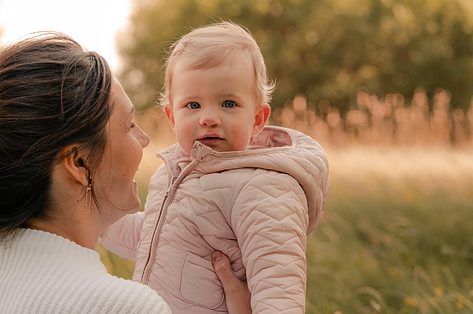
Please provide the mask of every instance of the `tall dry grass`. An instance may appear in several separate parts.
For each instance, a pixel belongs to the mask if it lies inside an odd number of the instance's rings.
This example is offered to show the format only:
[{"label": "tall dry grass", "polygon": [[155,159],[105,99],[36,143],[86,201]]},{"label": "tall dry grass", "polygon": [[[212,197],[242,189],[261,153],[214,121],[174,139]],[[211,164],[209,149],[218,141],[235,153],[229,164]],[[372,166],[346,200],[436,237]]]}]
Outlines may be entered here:
[{"label": "tall dry grass", "polygon": [[291,103],[285,106],[273,119],[277,124],[298,129],[303,131],[320,141],[324,145],[332,147],[341,147],[354,144],[376,146],[439,146],[466,145],[471,144],[472,138],[473,116],[473,103],[467,113],[460,109],[452,109],[450,103],[451,97],[448,91],[439,89],[430,100],[424,90],[419,89],[414,94],[409,104],[401,94],[389,94],[381,99],[364,91],[359,91],[357,95],[357,107],[348,111],[343,117],[338,109],[322,103],[318,112],[308,107],[307,100],[302,96],[296,96]]}]

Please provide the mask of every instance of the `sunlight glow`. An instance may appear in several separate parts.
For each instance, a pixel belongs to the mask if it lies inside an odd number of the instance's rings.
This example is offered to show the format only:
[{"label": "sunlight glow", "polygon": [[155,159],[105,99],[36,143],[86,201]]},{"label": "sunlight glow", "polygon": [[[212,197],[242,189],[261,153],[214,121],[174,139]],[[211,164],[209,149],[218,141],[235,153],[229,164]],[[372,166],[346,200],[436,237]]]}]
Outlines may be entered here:
[{"label": "sunlight glow", "polygon": [[5,43],[14,41],[29,33],[39,31],[56,31],[63,32],[71,36],[87,49],[96,51],[105,57],[115,71],[119,66],[119,59],[116,49],[117,32],[125,30],[131,5],[129,0],[41,0],[37,1],[25,0],[0,0],[0,42]]}]

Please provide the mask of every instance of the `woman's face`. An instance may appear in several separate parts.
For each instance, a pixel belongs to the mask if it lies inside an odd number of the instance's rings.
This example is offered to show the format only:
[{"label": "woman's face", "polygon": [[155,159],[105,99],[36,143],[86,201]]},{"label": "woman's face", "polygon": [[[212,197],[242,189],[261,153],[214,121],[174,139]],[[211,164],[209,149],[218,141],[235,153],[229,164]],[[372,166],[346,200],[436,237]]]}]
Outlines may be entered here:
[{"label": "woman's face", "polygon": [[107,131],[108,135],[103,157],[93,178],[93,183],[95,194],[97,198],[100,213],[104,220],[104,224],[109,224],[117,220],[125,214],[135,212],[139,210],[141,205],[137,190],[137,185],[134,178],[143,154],[143,148],[149,144],[149,137],[133,122],[134,107],[127,95],[118,81],[115,78],[112,83],[111,92],[111,101],[112,111],[110,119],[107,125]]}]

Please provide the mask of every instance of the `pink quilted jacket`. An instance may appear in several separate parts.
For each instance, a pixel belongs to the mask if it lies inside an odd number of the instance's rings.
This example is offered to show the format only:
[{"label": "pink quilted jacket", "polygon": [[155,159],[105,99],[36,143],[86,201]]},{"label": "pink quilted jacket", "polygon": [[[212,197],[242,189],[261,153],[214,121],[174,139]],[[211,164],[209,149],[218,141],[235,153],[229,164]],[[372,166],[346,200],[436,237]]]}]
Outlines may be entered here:
[{"label": "pink quilted jacket", "polygon": [[251,144],[249,150],[234,152],[217,152],[198,142],[194,144],[191,157],[185,155],[177,144],[160,154],[164,162],[151,179],[144,213],[126,216],[109,229],[103,236],[102,243],[109,249],[119,255],[136,260],[136,267],[133,278],[152,287],[167,301],[174,313],[227,313],[222,286],[212,268],[211,253],[218,249],[229,257],[233,268],[241,279],[246,279],[251,293],[251,304],[253,313],[305,313],[306,273],[306,239],[322,216],[328,184],[328,165],[325,153],[319,144],[309,137],[294,130],[267,126]]}]

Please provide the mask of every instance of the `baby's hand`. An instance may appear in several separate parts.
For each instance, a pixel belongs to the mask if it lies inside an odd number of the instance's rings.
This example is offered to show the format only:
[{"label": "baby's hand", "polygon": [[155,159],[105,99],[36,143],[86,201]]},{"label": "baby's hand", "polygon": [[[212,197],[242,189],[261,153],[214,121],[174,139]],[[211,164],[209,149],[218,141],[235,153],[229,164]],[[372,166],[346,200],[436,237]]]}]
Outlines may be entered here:
[{"label": "baby's hand", "polygon": [[225,292],[226,299],[226,303],[229,314],[251,314],[250,295],[246,282],[243,282],[238,279],[233,272],[228,257],[219,251],[215,251],[212,255],[212,260],[214,269],[222,284]]}]

